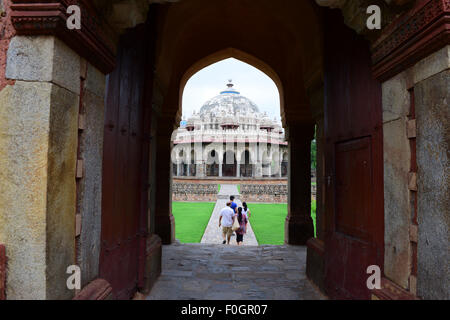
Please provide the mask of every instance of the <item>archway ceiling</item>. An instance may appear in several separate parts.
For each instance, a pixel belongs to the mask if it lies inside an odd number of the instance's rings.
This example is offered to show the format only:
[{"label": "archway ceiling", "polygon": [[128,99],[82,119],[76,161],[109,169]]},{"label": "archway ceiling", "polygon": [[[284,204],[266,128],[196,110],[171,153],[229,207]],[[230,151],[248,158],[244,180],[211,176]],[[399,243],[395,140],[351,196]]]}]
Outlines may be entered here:
[{"label": "archway ceiling", "polygon": [[[159,13],[159,35],[157,51],[156,70],[158,81],[164,96],[163,113],[168,117],[176,114],[180,117],[180,84],[187,71],[200,61],[228,48],[234,48],[254,57],[268,66],[277,74],[284,92],[282,111],[284,122],[310,121],[311,114],[305,92],[305,83],[311,82],[312,78],[321,76],[322,62],[321,28],[318,8],[312,0],[287,0],[283,1],[261,0],[183,0],[177,3],[161,6]],[[253,65],[265,72],[264,66]]]}]

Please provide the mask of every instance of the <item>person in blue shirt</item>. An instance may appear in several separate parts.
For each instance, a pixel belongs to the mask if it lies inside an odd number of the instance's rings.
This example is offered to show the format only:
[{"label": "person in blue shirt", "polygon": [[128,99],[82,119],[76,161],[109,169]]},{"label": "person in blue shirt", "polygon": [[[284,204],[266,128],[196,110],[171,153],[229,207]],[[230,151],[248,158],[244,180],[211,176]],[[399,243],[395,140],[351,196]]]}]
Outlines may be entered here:
[{"label": "person in blue shirt", "polygon": [[[231,197],[230,195],[230,200],[231,204],[230,208],[235,212],[235,214],[238,212],[237,207],[238,207],[236,203],[237,202],[234,202],[235,197],[232,195]],[[233,232],[231,236],[235,236],[235,232]]]},{"label": "person in blue shirt", "polygon": [[237,206],[236,202],[234,202],[235,197],[233,195],[231,196],[230,197],[231,205],[231,209],[233,209],[236,214],[237,212]]}]

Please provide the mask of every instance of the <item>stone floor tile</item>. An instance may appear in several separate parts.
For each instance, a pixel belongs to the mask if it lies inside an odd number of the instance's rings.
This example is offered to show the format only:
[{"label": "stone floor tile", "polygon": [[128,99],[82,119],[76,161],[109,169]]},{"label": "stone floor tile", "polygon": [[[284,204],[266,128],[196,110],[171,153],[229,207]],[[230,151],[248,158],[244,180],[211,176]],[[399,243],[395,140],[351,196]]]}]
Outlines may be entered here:
[{"label": "stone floor tile", "polygon": [[[183,299],[187,300],[198,299],[235,300],[241,299],[256,300],[266,299],[301,300],[322,299],[326,298],[310,283],[305,274],[306,254],[304,247],[288,246],[273,246],[256,249],[252,247],[224,247],[220,245],[177,245],[163,246],[163,272],[147,298],[150,300]],[[281,260],[272,260],[274,256]],[[253,259],[245,259],[251,255]],[[189,270],[184,269],[190,266]]]}]

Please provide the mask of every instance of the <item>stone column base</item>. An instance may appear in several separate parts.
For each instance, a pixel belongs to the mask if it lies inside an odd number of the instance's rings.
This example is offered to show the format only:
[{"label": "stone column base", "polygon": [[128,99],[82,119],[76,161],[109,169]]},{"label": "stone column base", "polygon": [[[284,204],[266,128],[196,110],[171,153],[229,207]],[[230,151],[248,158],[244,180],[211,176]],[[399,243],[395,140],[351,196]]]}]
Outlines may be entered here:
[{"label": "stone column base", "polygon": [[161,239],[158,235],[154,234],[147,239],[146,254],[145,270],[144,277],[144,284],[143,288],[140,288],[140,292],[145,295],[149,294],[153,286],[156,282],[161,273],[162,267],[162,243]]},{"label": "stone column base", "polygon": [[297,216],[287,216],[285,223],[285,243],[292,245],[306,245],[307,241],[314,236],[314,229],[313,222],[311,217]]},{"label": "stone column base", "polygon": [[162,216],[158,215],[155,217],[155,233],[161,238],[162,242],[162,244],[167,245],[172,244],[175,240],[175,222],[172,213],[170,213],[170,214],[166,216]]}]

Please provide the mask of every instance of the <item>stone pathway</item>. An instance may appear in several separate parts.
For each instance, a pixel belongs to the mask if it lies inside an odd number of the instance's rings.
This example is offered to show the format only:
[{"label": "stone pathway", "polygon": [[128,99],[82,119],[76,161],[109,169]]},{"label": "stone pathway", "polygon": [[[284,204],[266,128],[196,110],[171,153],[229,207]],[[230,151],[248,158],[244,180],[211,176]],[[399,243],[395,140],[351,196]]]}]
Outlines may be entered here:
[{"label": "stone pathway", "polygon": [[244,247],[198,244],[175,244],[167,246],[163,246],[162,273],[146,300],[236,300],[240,299],[253,300],[306,300],[327,299],[311,283],[306,277],[306,247],[292,246],[250,246]]},{"label": "stone pathway", "polygon": [[[243,205],[239,198],[239,193],[236,185],[221,185],[221,188],[218,194],[218,199],[215,206],[208,224],[205,230],[205,232],[201,240],[201,244],[221,244],[223,240],[222,233],[222,228],[219,228],[218,224],[220,215],[220,211],[226,206],[226,202],[229,201],[229,197],[233,194],[236,198],[235,201],[239,207]],[[250,222],[247,226],[247,232],[244,236],[243,246],[259,246],[257,241]],[[236,245],[236,237],[232,236],[230,243],[232,245]]]}]

